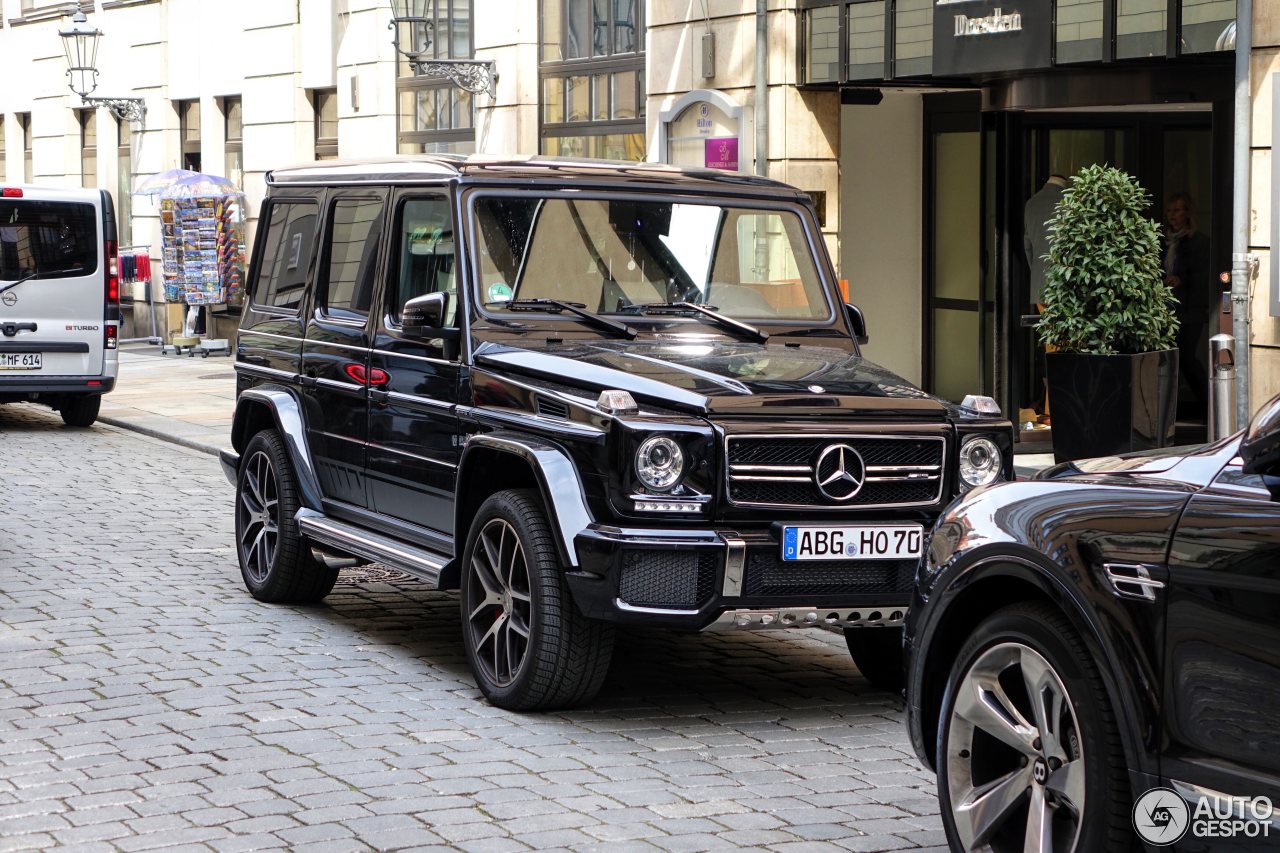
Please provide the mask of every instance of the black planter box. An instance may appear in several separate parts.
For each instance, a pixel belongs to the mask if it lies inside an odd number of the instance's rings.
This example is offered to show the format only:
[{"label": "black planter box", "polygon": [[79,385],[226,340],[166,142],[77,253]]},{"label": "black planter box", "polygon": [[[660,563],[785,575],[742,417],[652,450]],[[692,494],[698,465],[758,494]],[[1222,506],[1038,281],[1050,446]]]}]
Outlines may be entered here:
[{"label": "black planter box", "polygon": [[1178,384],[1178,350],[1172,349],[1131,355],[1100,355],[1065,352],[1046,353],[1046,359],[1054,454],[1059,462],[1169,446],[1173,442]]}]

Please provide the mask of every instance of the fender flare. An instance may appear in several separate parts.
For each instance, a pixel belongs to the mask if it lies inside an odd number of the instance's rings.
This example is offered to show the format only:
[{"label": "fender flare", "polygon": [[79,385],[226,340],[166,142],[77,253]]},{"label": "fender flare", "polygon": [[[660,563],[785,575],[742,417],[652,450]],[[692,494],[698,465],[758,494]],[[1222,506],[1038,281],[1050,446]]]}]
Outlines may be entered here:
[{"label": "fender flare", "polygon": [[[573,539],[594,521],[584,499],[583,485],[576,466],[563,448],[551,442],[521,434],[500,431],[471,436],[464,446],[459,463],[458,483],[467,477],[469,459],[474,459],[477,450],[484,449],[513,455],[527,463],[534,473],[564,565],[572,571],[580,567]],[[459,500],[455,502],[455,537],[465,542],[471,519],[461,518],[463,501]]]},{"label": "fender flare", "polygon": [[238,398],[231,432],[233,447],[241,454],[255,432],[250,432],[254,410],[266,409],[283,440],[295,473],[301,502],[304,507],[319,512],[323,512],[322,493],[306,440],[306,429],[300,402],[292,391],[279,385],[261,385],[241,392]]},{"label": "fender flare", "polygon": [[[1130,771],[1154,772],[1149,749],[1142,743],[1142,733],[1159,724],[1158,706],[1153,708],[1148,697],[1141,696],[1141,667],[1128,667],[1109,637],[1106,629],[1073,585],[1058,576],[1056,564],[1051,570],[1042,563],[1029,557],[1003,551],[984,555],[964,565],[942,584],[948,590],[962,589],[970,583],[1002,578],[1016,579],[1035,587],[1056,604],[1097,657],[1101,679],[1112,701],[1125,759]],[[930,621],[930,636],[942,624],[961,596],[953,594]],[[913,665],[910,678],[917,678],[923,674]],[[1159,684],[1151,684],[1151,689],[1159,690]]]}]

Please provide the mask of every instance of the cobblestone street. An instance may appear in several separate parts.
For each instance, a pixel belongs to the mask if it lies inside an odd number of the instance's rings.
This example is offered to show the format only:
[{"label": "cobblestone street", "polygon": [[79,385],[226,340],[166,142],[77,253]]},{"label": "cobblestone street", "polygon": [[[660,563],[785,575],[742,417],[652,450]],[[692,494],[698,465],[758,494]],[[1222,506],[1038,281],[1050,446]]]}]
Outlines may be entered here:
[{"label": "cobblestone street", "polygon": [[232,547],[231,490],[212,456],[105,426],[73,431],[45,408],[0,406],[6,477],[0,525],[0,850],[286,849],[381,850],[663,849],[892,850],[944,844],[931,777],[919,767],[907,743],[899,698],[872,689],[857,673],[839,636],[825,631],[736,636],[637,634],[621,638],[607,685],[591,707],[567,713],[517,716],[484,703],[465,667],[455,598],[378,567],[350,570],[320,607],[284,607],[259,604],[244,591]]}]

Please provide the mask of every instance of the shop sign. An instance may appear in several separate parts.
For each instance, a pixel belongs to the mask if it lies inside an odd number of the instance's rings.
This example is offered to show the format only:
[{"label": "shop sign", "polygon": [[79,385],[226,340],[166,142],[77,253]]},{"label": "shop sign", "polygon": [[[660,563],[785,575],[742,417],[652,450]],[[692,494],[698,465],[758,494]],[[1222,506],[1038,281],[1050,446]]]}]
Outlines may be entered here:
[{"label": "shop sign", "polygon": [[739,167],[738,142],[737,137],[720,137],[705,140],[704,155],[704,165],[709,168],[738,171]]},{"label": "shop sign", "polygon": [[1053,17],[1052,0],[935,0],[933,43],[933,72],[935,76],[961,75],[1034,69],[1050,67]]}]

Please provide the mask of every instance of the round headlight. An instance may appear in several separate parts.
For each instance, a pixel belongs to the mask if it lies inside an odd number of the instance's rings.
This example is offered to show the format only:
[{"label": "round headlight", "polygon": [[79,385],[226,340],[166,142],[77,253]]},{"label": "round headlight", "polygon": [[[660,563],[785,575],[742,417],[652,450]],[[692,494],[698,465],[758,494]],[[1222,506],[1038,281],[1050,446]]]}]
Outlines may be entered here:
[{"label": "round headlight", "polygon": [[986,485],[998,480],[1002,473],[1002,454],[996,444],[987,438],[975,437],[967,440],[961,448],[959,458],[959,475],[965,489]]},{"label": "round headlight", "polygon": [[654,436],[643,442],[638,449],[636,460],[636,470],[640,480],[646,488],[655,491],[665,491],[676,485],[682,476],[684,463],[682,450],[677,442],[665,436]]}]

